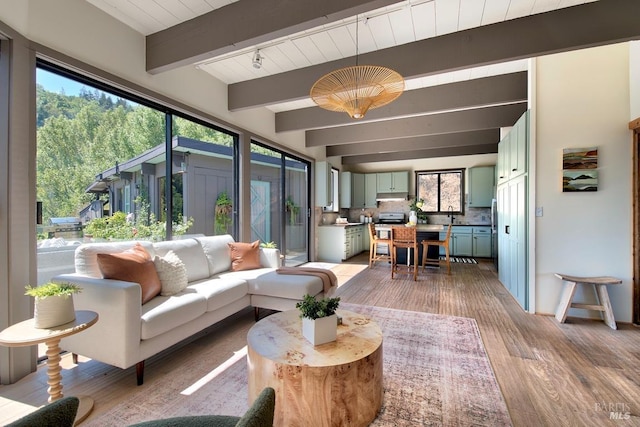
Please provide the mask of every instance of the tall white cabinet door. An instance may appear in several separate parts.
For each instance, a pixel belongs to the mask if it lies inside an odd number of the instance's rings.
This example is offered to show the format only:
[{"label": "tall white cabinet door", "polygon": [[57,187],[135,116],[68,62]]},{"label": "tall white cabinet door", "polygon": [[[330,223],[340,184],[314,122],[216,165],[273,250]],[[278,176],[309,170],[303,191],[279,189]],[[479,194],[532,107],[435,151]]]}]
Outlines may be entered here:
[{"label": "tall white cabinet door", "polygon": [[498,226],[498,231],[497,235],[498,241],[498,274],[500,282],[508,289],[509,289],[511,271],[509,262],[510,258],[509,246],[507,238],[511,220],[509,214],[510,210],[509,197],[509,186],[505,184],[498,187],[497,194]]},{"label": "tall white cabinet door", "polygon": [[521,176],[509,182],[509,198],[511,206],[511,232],[509,236],[511,257],[511,292],[521,305],[523,307],[527,307],[526,282],[527,245],[526,244],[526,213],[527,209],[526,186],[527,176]]}]

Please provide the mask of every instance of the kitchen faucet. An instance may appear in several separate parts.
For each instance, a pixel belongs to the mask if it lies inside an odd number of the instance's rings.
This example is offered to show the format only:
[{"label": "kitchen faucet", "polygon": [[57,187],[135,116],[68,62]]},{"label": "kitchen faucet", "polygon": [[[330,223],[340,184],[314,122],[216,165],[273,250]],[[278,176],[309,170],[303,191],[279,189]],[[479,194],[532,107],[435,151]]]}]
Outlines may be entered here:
[{"label": "kitchen faucet", "polygon": [[446,216],[449,218],[451,218],[451,224],[454,224],[454,221],[455,217],[453,215],[453,206],[449,205],[448,208],[449,214]]}]

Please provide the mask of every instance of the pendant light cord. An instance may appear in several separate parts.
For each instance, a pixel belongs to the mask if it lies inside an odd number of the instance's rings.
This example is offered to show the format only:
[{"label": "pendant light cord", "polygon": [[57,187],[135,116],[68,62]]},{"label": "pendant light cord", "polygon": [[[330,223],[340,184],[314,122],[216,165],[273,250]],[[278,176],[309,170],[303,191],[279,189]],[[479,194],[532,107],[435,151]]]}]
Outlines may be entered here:
[{"label": "pendant light cord", "polygon": [[[360,16],[356,15],[356,67],[360,66],[359,65],[359,61],[358,59],[359,49],[358,47],[359,43],[359,17]],[[358,88],[358,81],[356,78],[355,87],[355,107],[357,108],[359,107]]]},{"label": "pendant light cord", "polygon": [[359,40],[359,18],[360,17],[356,16],[356,68],[359,64],[358,59],[359,50],[358,48]]}]

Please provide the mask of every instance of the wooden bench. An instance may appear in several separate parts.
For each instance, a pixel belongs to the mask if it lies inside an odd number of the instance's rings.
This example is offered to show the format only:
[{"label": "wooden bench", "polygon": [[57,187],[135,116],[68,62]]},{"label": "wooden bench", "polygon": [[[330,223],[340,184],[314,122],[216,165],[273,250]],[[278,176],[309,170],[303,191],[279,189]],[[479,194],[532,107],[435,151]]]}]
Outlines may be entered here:
[{"label": "wooden bench", "polygon": [[[599,311],[603,313],[603,319],[606,324],[613,329],[617,329],[613,312],[607,290],[607,285],[614,285],[621,284],[622,280],[612,277],[607,276],[597,277],[580,277],[556,273],[555,276],[566,282],[563,289],[559,305],[555,317],[561,323],[565,322],[569,308],[575,308]],[[575,293],[577,284],[594,285],[599,304],[591,304],[577,303],[571,302]]]}]

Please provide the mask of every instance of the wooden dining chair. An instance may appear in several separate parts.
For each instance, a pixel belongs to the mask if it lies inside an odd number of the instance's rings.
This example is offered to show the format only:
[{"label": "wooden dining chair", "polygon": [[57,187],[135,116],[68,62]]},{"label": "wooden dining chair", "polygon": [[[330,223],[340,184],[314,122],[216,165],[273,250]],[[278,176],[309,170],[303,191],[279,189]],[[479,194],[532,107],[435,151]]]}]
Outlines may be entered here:
[{"label": "wooden dining chair", "polygon": [[[419,265],[417,258],[418,254],[417,231],[416,227],[397,226],[391,228],[391,252],[392,266],[391,277],[393,280],[400,267],[407,268],[407,274],[413,273],[413,277],[414,281],[417,281],[417,273]],[[404,267],[397,264],[397,249],[407,249],[407,260],[410,261],[410,251],[413,250],[414,261],[412,266],[409,261]]]},{"label": "wooden dining chair", "polygon": [[[374,223],[369,223],[368,225],[370,245],[369,252],[369,269],[376,265],[375,264],[376,261],[391,261],[390,251],[391,243],[391,238],[381,238],[377,235]],[[387,244],[387,254],[378,253],[377,250],[379,244]]]},{"label": "wooden dining chair", "polygon": [[449,246],[452,227],[450,223],[447,231],[445,240],[422,240],[421,244],[423,248],[422,261],[422,266],[423,272],[427,264],[440,267],[440,262],[439,250],[437,259],[428,259],[428,252],[429,246],[434,246],[443,247],[445,252],[445,256],[448,273],[449,275],[451,271],[450,268],[450,263]]}]

